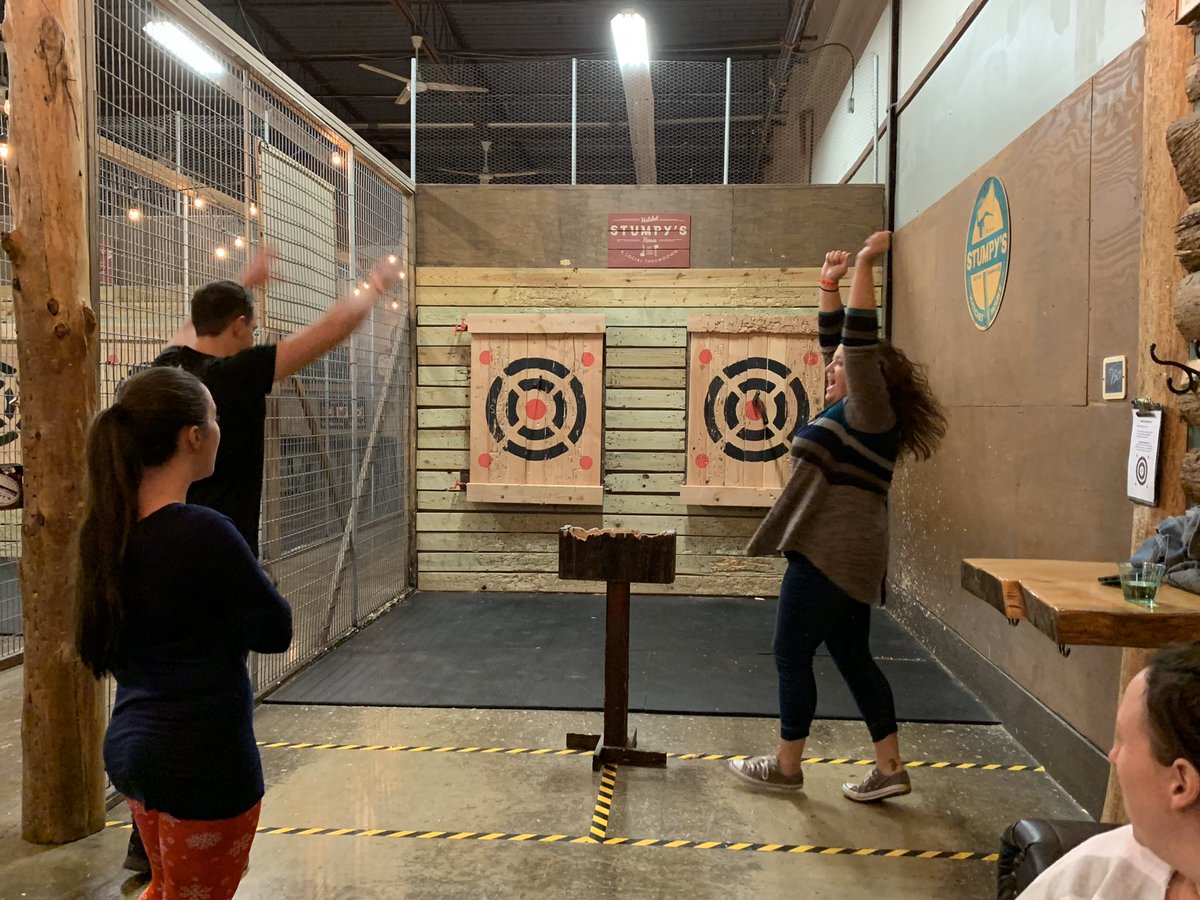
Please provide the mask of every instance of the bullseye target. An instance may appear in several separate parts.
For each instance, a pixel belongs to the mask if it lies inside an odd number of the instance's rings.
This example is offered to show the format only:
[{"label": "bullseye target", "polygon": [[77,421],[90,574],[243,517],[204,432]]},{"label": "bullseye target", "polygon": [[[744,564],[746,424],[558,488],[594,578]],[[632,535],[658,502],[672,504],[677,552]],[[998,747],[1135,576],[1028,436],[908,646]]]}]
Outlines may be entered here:
[{"label": "bullseye target", "polygon": [[679,495],[687,505],[770,506],[778,497],[792,470],[791,447],[794,436],[816,415],[824,396],[824,361],[819,349],[815,316],[735,314],[690,316],[688,320],[688,392],[686,480]]},{"label": "bullseye target", "polygon": [[19,437],[20,428],[19,413],[19,394],[16,368],[6,363],[0,361],[0,448],[16,441]]},{"label": "bullseye target", "polygon": [[805,387],[788,366],[776,359],[756,357],[738,361],[727,366],[709,384],[704,403],[704,420],[711,442],[733,459],[744,462],[770,462],[788,454],[792,434],[808,421],[810,405]]},{"label": "bullseye target", "polygon": [[604,376],[604,317],[597,315],[542,315],[468,316],[467,329],[471,346],[470,401],[470,471],[466,491],[468,502],[505,503],[602,504],[603,497],[601,456]]},{"label": "bullseye target", "polygon": [[549,358],[529,357],[516,360],[505,367],[502,374],[493,380],[487,395],[485,412],[488,429],[505,452],[529,461],[540,462],[554,459],[566,453],[579,442],[586,424],[588,407],[582,382],[562,363]]}]

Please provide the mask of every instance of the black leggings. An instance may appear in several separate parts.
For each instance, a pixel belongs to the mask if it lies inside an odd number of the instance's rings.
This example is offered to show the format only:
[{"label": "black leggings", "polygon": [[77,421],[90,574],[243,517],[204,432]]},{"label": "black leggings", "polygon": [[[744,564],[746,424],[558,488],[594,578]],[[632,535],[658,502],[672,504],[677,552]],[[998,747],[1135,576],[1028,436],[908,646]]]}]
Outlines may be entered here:
[{"label": "black leggings", "polygon": [[881,740],[898,731],[892,691],[886,678],[872,657],[869,648],[871,606],[851,598],[836,586],[803,555],[788,552],[789,564],[781,586],[773,648],[779,680],[781,719],[781,737],[785,740],[807,739],[816,708],[817,694],[813,666],[815,651],[824,643],[851,691],[874,741]]}]

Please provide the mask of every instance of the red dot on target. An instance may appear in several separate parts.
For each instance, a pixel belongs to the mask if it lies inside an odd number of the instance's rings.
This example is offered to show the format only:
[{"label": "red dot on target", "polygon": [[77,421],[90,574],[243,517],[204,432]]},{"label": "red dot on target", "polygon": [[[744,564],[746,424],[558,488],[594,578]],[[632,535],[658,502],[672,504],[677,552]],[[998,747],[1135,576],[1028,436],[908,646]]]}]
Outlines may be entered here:
[{"label": "red dot on target", "polygon": [[593,467],[594,463],[593,459],[589,456],[582,456],[579,462],[580,468],[586,471],[591,469]]},{"label": "red dot on target", "polygon": [[489,468],[492,460],[491,456],[487,453],[484,453],[479,456],[478,460],[479,464],[482,468]]},{"label": "red dot on target", "polygon": [[547,410],[546,404],[542,401],[538,399],[533,399],[526,404],[526,417],[531,420],[536,421],[540,420],[545,417]]},{"label": "red dot on target", "polygon": [[699,359],[702,364],[706,365],[712,363],[713,355],[710,349],[702,349],[699,355]]},{"label": "red dot on target", "polygon": [[816,366],[820,361],[820,357],[815,351],[807,351],[804,356],[804,363],[808,366]]},{"label": "red dot on target", "polygon": [[702,469],[707,467],[709,463],[709,457],[704,454],[700,454],[695,458],[696,466]]},{"label": "red dot on target", "polygon": [[745,410],[747,418],[751,421],[759,421],[762,417],[758,406],[755,401],[751,401],[746,404]]},{"label": "red dot on target", "polygon": [[492,357],[490,350],[483,350],[479,355],[479,359],[480,363],[484,365],[488,365],[491,363]]},{"label": "red dot on target", "polygon": [[582,364],[586,367],[591,367],[595,362],[595,355],[589,352],[582,353],[581,360]]}]

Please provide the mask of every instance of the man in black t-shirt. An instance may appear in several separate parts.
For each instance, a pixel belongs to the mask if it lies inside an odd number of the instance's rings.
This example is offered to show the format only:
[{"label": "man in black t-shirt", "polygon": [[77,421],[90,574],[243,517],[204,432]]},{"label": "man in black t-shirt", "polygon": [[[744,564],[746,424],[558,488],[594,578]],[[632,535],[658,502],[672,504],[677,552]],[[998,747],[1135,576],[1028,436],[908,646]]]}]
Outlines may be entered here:
[{"label": "man in black t-shirt", "polygon": [[[218,281],[200,288],[192,298],[191,317],[152,364],[180,367],[199,377],[212,394],[222,432],[213,474],[190,487],[187,502],[207,506],[229,517],[257,557],[259,553],[259,525],[263,476],[266,399],[276,381],[289,377],[344,341],[367,318],[377,298],[397,283],[398,269],[383,261],[374,268],[365,285],[337,302],[314,323],[272,345],[255,345],[256,321],[252,289],[268,281],[269,253],[258,256],[238,281]],[[149,863],[135,826],[124,866],[135,871],[150,872]]]}]

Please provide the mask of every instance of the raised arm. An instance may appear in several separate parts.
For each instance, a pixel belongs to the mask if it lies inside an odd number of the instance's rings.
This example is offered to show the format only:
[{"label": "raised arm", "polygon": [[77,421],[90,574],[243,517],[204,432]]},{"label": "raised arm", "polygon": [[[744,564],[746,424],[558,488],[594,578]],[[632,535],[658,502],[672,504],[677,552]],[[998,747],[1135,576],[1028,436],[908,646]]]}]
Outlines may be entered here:
[{"label": "raised arm", "polygon": [[834,352],[841,341],[844,316],[840,293],[840,280],[846,275],[850,254],[845,251],[830,251],[826,255],[821,271],[818,322],[818,334],[820,347],[827,366],[830,362]]},{"label": "raised arm", "polygon": [[881,432],[890,429],[896,422],[879,359],[878,320],[876,308],[873,265],[890,247],[890,232],[882,231],[871,235],[857,255],[843,330],[842,341],[845,366],[847,394],[846,403],[847,419],[853,427],[869,432]]},{"label": "raised arm", "polygon": [[301,330],[282,339],[277,346],[274,378],[277,382],[295,373],[344,341],[368,316],[378,297],[395,285],[399,276],[397,267],[384,261],[376,265],[368,279],[368,287],[358,289],[340,300],[315,322]]}]

